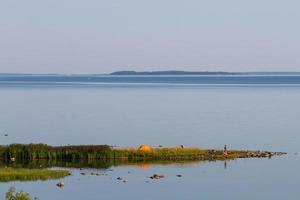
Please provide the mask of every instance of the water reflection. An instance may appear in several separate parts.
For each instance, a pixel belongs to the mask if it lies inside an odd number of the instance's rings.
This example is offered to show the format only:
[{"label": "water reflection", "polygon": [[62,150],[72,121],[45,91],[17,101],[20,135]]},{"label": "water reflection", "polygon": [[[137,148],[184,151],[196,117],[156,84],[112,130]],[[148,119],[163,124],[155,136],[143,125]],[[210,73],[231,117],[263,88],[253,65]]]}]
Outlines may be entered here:
[{"label": "water reflection", "polygon": [[227,160],[224,160],[224,169],[227,169]]},{"label": "water reflection", "polygon": [[37,168],[76,168],[105,169],[109,169],[113,167],[119,167],[117,166],[128,167],[137,167],[146,171],[153,167],[162,166],[160,165],[168,166],[172,166],[181,167],[207,162],[213,162],[211,161],[189,161],[191,160],[183,161],[141,161],[109,160],[105,161],[101,160],[73,161],[68,161],[46,160],[35,160],[37,161],[23,162],[0,162],[0,167],[24,168],[36,169]]},{"label": "water reflection", "polygon": [[[116,168],[122,168],[126,169],[131,168],[141,169],[141,171],[146,172],[150,172],[154,169],[163,167],[172,168],[179,168],[192,167],[196,165],[213,162],[221,162],[219,161],[130,161],[116,160],[104,161],[100,160],[78,161],[69,161],[41,160],[38,160],[30,162],[0,162],[0,168],[22,169],[58,169],[67,170],[72,173],[68,175],[74,175],[73,172],[77,172],[77,175],[96,175],[98,176],[103,175],[107,176],[107,173],[112,171]],[[42,179],[37,176],[37,178],[32,177],[28,180],[24,179],[18,179],[15,175],[11,181],[17,181],[15,180],[24,181],[46,180],[48,179]],[[229,160],[224,160],[223,165],[225,170],[227,169]],[[5,182],[9,182],[11,180],[6,179]],[[55,177],[50,179],[55,179]],[[127,172],[130,174],[130,171]]]},{"label": "water reflection", "polygon": [[[30,181],[47,180],[64,178],[64,177],[72,175],[77,171],[77,175],[85,175],[100,176],[105,175],[106,177],[108,172],[113,171],[113,168],[119,167],[126,168],[131,168],[133,167],[138,168],[145,172],[150,170],[152,168],[156,168],[164,166],[167,167],[175,167],[179,168],[195,164],[199,164],[201,162],[193,161],[182,161],[178,162],[166,161],[135,161],[137,162],[129,161],[116,160],[104,161],[95,160],[83,161],[73,161],[69,162],[65,161],[58,161],[60,162],[54,160],[50,161],[42,160],[37,161],[29,162],[0,162],[0,169],[4,174],[0,174],[0,182],[23,181]],[[44,170],[42,169],[54,169],[52,170]],[[63,169],[61,170],[54,170],[56,169]],[[130,171],[127,172],[130,174]]]}]

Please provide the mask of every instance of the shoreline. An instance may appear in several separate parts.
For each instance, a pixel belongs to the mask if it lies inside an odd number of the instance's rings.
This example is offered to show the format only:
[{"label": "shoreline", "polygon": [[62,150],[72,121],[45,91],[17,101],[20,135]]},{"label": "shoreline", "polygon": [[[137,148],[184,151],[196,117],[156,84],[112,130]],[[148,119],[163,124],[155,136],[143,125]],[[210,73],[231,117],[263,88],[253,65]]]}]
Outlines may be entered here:
[{"label": "shoreline", "polygon": [[206,149],[186,147],[159,147],[153,148],[145,144],[147,150],[141,149],[142,145],[140,147],[122,148],[123,147],[116,148],[106,145],[80,145],[58,146],[51,146],[44,144],[11,144],[6,146],[2,145],[0,147],[0,159],[3,162],[16,162],[14,161],[22,162],[40,160],[46,160],[50,161],[54,160],[61,161],[87,161],[91,160],[108,161],[116,160],[125,161],[189,161],[221,160],[243,158],[270,158],[274,156],[278,156],[285,155],[285,152],[258,151],[240,150],[234,150],[226,149],[226,151],[218,149]]}]

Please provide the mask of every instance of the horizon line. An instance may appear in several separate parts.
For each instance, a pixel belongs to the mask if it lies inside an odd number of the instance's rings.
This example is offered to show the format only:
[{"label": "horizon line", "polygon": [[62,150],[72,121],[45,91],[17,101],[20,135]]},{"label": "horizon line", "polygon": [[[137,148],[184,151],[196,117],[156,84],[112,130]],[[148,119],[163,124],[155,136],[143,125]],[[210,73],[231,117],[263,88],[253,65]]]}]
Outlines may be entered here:
[{"label": "horizon line", "polygon": [[118,71],[114,71],[107,73],[70,73],[66,72],[64,73],[48,72],[43,73],[27,72],[0,72],[0,75],[112,75],[113,73],[120,72],[124,72],[143,73],[151,73],[156,72],[154,73],[165,72],[174,72],[193,73],[233,73],[240,74],[259,73],[300,73],[300,71],[216,71],[195,71],[175,70],[160,70],[146,71],[126,70],[120,70]]}]

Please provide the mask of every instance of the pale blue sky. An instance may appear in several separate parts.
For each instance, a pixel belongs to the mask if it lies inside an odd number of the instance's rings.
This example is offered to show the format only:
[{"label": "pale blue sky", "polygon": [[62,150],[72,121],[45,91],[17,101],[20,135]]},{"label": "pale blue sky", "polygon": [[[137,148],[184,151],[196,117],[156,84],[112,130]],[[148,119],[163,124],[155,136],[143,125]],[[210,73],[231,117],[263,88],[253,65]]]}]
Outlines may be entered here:
[{"label": "pale blue sky", "polygon": [[300,16],[300,0],[294,0],[41,0],[1,0],[0,5],[0,72],[66,73],[102,73],[125,69],[144,70],[158,70],[175,69],[201,71],[300,71],[300,28],[299,24]]}]

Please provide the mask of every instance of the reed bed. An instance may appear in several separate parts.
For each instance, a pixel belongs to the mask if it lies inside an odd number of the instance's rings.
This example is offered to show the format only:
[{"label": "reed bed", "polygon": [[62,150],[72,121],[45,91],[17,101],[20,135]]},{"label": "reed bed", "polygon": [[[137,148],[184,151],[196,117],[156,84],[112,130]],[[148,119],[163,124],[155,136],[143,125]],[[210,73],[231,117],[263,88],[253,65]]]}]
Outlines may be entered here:
[{"label": "reed bed", "polygon": [[78,160],[101,159],[105,159],[111,156],[111,148],[107,145],[89,145],[67,146],[51,146],[44,144],[13,144],[6,146],[0,146],[0,158],[3,160],[8,161],[13,158],[17,160],[44,160],[42,159],[49,160]]}]

